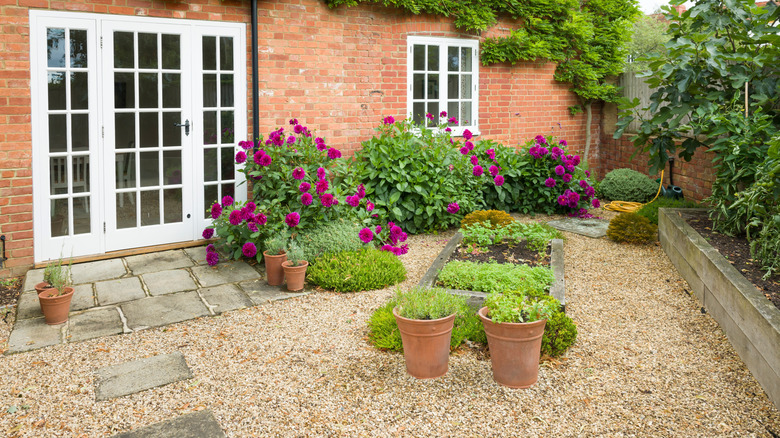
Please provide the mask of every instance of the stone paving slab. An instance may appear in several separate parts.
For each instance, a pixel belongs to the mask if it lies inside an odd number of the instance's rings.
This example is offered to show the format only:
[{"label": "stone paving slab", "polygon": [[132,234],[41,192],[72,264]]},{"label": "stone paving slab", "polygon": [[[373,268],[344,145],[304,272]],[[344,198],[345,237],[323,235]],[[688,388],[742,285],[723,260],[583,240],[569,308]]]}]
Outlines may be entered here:
[{"label": "stone paving slab", "polygon": [[187,270],[178,269],[149,273],[145,274],[141,276],[149,291],[150,295],[155,296],[163,295],[178,292],[197,289],[197,286]]},{"label": "stone paving slab", "polygon": [[192,373],[186,363],[184,356],[180,351],[168,354],[148,357],[98,369],[95,372],[97,379],[95,394],[97,401],[108,400],[136,393],[178,381],[192,378]]},{"label": "stone paving slab", "polygon": [[222,284],[239,282],[258,278],[260,275],[256,270],[243,261],[231,261],[229,262],[221,263],[214,267],[206,266],[198,266],[191,269],[193,273],[203,287],[209,287]]},{"label": "stone paving slab", "polygon": [[608,220],[592,218],[585,219],[575,218],[564,218],[547,222],[547,224],[559,230],[571,232],[593,238],[600,238],[605,236],[607,228],[609,224]]},{"label": "stone paving slab", "polygon": [[74,285],[74,292],[71,303],[70,312],[75,311],[84,310],[95,306],[95,302],[93,294],[93,289],[92,284]]},{"label": "stone paving slab", "polygon": [[211,306],[211,310],[216,314],[220,314],[226,311],[234,310],[254,306],[253,302],[241,289],[234,285],[229,284],[202,289],[198,291],[205,301]]},{"label": "stone paving slab", "polygon": [[70,315],[69,320],[69,342],[77,342],[94,338],[119,334],[124,333],[123,324],[116,307],[108,307],[89,310],[84,312]]},{"label": "stone paving slab", "polygon": [[17,304],[17,312],[16,319],[20,320],[43,317],[38,296],[34,291],[22,293],[19,297]]},{"label": "stone paving slab", "polygon": [[138,277],[130,277],[121,279],[99,282],[95,283],[97,300],[100,305],[106,305],[140,299],[146,297],[140,281]]},{"label": "stone paving slab", "polygon": [[135,276],[153,272],[169,270],[193,266],[193,263],[182,250],[169,250],[171,251],[158,252],[126,257],[125,259],[129,268]]},{"label": "stone paving slab", "polygon": [[206,265],[207,263],[205,258],[206,256],[206,246],[198,246],[200,247],[186,248],[182,250],[194,261],[196,265]]},{"label": "stone paving slab", "polygon": [[26,275],[24,284],[23,291],[33,291],[35,285],[43,281],[43,276],[44,270],[42,267],[41,269],[29,270]]},{"label": "stone paving slab", "polygon": [[307,284],[302,292],[293,292],[287,291],[285,286],[269,286],[264,278],[239,283],[239,285],[246,293],[255,305],[262,305],[274,301],[306,295],[312,292]]},{"label": "stone paving slab", "polygon": [[120,307],[125,316],[129,328],[133,330],[162,326],[209,315],[209,311],[195,291],[191,291],[155,297],[150,297],[121,304]]},{"label": "stone paving slab", "polygon": [[114,279],[124,276],[127,272],[121,259],[110,259],[80,264],[74,264],[71,268],[73,283],[78,284],[88,283],[105,280]]},{"label": "stone paving slab", "polygon": [[7,354],[11,354],[33,350],[61,343],[62,341],[62,331],[65,324],[55,325],[51,326],[46,324],[43,317],[17,321],[9,338]]},{"label": "stone paving slab", "polygon": [[154,424],[127,432],[121,433],[113,436],[113,438],[219,438],[226,437],[214,415],[209,409],[196,412],[183,415],[173,419]]}]

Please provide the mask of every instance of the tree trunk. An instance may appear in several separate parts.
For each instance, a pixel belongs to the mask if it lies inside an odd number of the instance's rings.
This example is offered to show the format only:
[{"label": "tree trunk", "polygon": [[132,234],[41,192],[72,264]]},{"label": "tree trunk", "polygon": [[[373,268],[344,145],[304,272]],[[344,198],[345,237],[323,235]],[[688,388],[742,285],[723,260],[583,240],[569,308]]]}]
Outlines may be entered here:
[{"label": "tree trunk", "polygon": [[591,141],[591,134],[592,112],[592,105],[589,101],[585,106],[586,114],[586,124],[585,143],[584,156],[582,161],[588,163],[586,168],[589,168],[589,164],[588,160]]}]

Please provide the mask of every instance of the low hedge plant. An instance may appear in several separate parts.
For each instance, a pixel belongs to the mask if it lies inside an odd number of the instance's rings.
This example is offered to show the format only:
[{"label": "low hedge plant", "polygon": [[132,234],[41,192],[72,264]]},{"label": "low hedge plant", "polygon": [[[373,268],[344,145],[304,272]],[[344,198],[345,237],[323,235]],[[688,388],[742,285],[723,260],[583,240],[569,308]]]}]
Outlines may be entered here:
[{"label": "low hedge plant", "polygon": [[399,283],[406,278],[406,271],[402,262],[391,252],[381,251],[371,247],[367,247],[357,251],[345,251],[338,253],[327,253],[315,259],[314,263],[310,266],[307,277],[308,281],[329,290],[340,292],[353,292],[380,289]]},{"label": "low hedge plant", "polygon": [[477,291],[489,293],[494,292],[502,292],[514,290],[524,290],[536,293],[547,293],[554,280],[553,271],[548,267],[532,267],[525,265],[499,264],[494,262],[482,263],[463,261],[453,261],[446,264],[438,276],[438,281],[442,286],[455,289]]}]

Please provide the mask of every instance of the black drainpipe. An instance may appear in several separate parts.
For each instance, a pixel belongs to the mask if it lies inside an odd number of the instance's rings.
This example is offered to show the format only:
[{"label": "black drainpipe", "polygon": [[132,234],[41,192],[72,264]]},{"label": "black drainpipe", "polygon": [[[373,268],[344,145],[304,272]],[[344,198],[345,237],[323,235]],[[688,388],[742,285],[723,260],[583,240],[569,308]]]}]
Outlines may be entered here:
[{"label": "black drainpipe", "polygon": [[251,20],[252,56],[252,97],[253,103],[252,114],[253,122],[252,139],[256,144],[259,140],[259,101],[258,60],[258,22],[257,11],[258,9],[257,0],[251,0]]}]

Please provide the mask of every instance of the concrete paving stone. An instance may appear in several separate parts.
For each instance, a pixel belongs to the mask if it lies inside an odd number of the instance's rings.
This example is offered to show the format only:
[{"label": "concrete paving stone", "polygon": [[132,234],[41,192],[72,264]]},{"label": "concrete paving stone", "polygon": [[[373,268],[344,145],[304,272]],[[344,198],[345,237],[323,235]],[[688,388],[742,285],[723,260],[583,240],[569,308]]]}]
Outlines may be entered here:
[{"label": "concrete paving stone", "polygon": [[182,380],[190,379],[193,375],[186,362],[184,355],[179,351],[168,354],[159,355],[127,362],[98,369],[95,372],[97,379],[95,395],[97,401],[108,400],[136,393]]},{"label": "concrete paving stone", "polygon": [[211,306],[213,311],[217,314],[227,311],[250,307],[254,305],[253,301],[237,286],[229,284],[198,290],[200,294],[207,303]]},{"label": "concrete paving stone", "polygon": [[72,279],[74,284],[80,284],[119,278],[128,273],[121,259],[110,259],[79,264],[74,264],[71,268]]},{"label": "concrete paving stone", "polygon": [[194,281],[186,270],[180,269],[172,270],[149,273],[142,275],[143,280],[152,296],[156,296],[178,292],[197,289],[197,287]]},{"label": "concrete paving stone", "polygon": [[74,294],[71,302],[70,311],[75,311],[87,309],[95,306],[95,302],[93,292],[93,284],[83,284],[74,286]]},{"label": "concrete paving stone", "polygon": [[133,330],[162,326],[209,315],[208,310],[196,291],[189,291],[155,297],[150,297],[121,304],[120,307],[125,316],[129,328]]},{"label": "concrete paving stone", "polygon": [[547,224],[559,230],[571,232],[593,238],[600,238],[605,236],[607,228],[609,224],[608,220],[592,218],[585,219],[575,218],[564,218],[547,222]]},{"label": "concrete paving stone", "polygon": [[113,436],[113,438],[211,438],[219,438],[226,437],[214,415],[210,410],[201,410],[193,413],[182,415],[173,419],[161,422],[127,432],[124,432]]},{"label": "concrete paving stone", "polygon": [[114,335],[123,333],[123,325],[117,308],[111,307],[88,310],[83,312],[69,315],[69,342],[77,342],[98,337]]},{"label": "concrete paving stone", "polygon": [[197,265],[206,265],[207,263],[205,258],[206,256],[206,246],[198,246],[200,247],[186,248],[183,250],[195,263]]},{"label": "concrete paving stone", "polygon": [[299,292],[291,292],[287,291],[285,286],[269,286],[263,278],[239,283],[239,285],[246,293],[255,305],[262,305],[274,301],[292,298],[309,294],[312,290],[307,284],[303,291]]},{"label": "concrete paving stone", "polygon": [[23,291],[33,291],[36,284],[43,282],[43,276],[44,270],[42,267],[41,269],[29,270],[26,275],[24,284]]},{"label": "concrete paving stone", "polygon": [[146,297],[140,281],[138,277],[130,277],[121,279],[99,282],[95,283],[97,298],[99,305],[106,305],[140,299]]},{"label": "concrete paving stone", "polygon": [[129,268],[135,276],[148,273],[175,269],[193,266],[192,262],[182,250],[169,250],[171,251],[158,252],[126,257],[125,259]]},{"label": "concrete paving stone", "polygon": [[42,317],[43,315],[40,306],[39,298],[38,297],[34,290],[31,292],[23,293],[21,294],[17,303],[17,314],[16,319],[21,320]]},{"label": "concrete paving stone", "polygon": [[54,325],[47,325],[43,317],[17,321],[14,326],[9,338],[7,354],[23,352],[58,344],[62,342],[62,331],[64,324]]},{"label": "concrete paving stone", "polygon": [[261,277],[260,273],[243,261],[228,261],[230,262],[221,263],[214,267],[206,266],[198,266],[191,269],[193,273],[203,287],[209,287],[228,283],[232,283],[256,279]]}]

